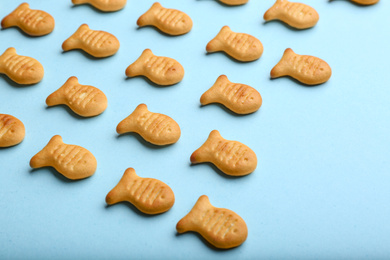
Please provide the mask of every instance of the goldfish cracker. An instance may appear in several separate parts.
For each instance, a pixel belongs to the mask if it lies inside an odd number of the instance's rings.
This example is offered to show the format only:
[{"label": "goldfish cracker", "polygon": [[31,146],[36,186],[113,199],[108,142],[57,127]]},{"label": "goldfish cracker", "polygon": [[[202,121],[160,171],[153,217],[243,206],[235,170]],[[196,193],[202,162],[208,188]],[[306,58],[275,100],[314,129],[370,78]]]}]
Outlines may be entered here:
[{"label": "goldfish cracker", "polygon": [[147,141],[153,144],[158,145],[165,145],[172,144],[178,141],[181,135],[181,131],[179,125],[171,118],[163,114],[155,113],[148,111],[146,104],[139,104],[132,114],[131,114],[120,122],[117,127],[117,133],[120,134],[131,132],[137,133],[143,137]]},{"label": "goldfish cracker", "polygon": [[305,4],[296,2],[291,2],[287,0],[276,0],[275,4],[269,9],[265,12],[264,16],[264,20],[267,21],[276,20],[280,20],[295,28],[300,29],[306,29],[312,27],[316,25],[319,19],[319,15],[315,9]]},{"label": "goldfish cracker", "polygon": [[93,175],[97,167],[97,163],[96,159],[91,152],[84,148],[76,145],[71,145],[63,143],[62,137],[56,134],[43,149],[31,158],[30,162],[30,166],[35,169],[49,166],[54,168],[65,177],[72,180],[84,179]]},{"label": "goldfish cracker", "polygon": [[213,164],[225,174],[233,176],[241,176],[250,174],[257,168],[257,155],[247,146],[237,141],[232,141],[224,139],[217,130],[213,130],[206,141],[202,146],[192,153],[190,159],[192,164],[196,164],[200,163],[209,162]]},{"label": "goldfish cracker", "polygon": [[53,31],[55,24],[54,18],[49,14],[41,10],[31,10],[28,3],[22,3],[11,13],[4,18],[1,22],[2,28],[7,28],[16,26],[20,28],[22,31],[31,36],[42,36],[50,33]]},{"label": "goldfish cracker", "polygon": [[163,182],[159,180],[151,178],[143,178],[138,176],[133,168],[128,168],[124,173],[120,181],[106,196],[106,203],[109,205],[115,204],[119,202],[126,201],[134,205],[137,209],[146,214],[152,214],[150,215],[159,214],[168,211],[173,205],[175,201],[175,197],[171,188]]},{"label": "goldfish cracker", "polygon": [[0,147],[8,147],[16,145],[22,142],[25,136],[25,126],[20,120],[15,117],[11,115],[5,114],[0,114]]},{"label": "goldfish cracker", "polygon": [[201,195],[194,206],[189,213],[178,222],[176,226],[177,233],[183,233],[191,231],[199,233],[203,238],[216,248],[225,249],[233,248],[239,246],[244,243],[248,235],[248,229],[244,220],[236,213],[231,210],[224,208],[218,208],[213,206],[206,195]]},{"label": "goldfish cracker", "polygon": [[313,56],[305,55],[301,55],[294,53],[292,49],[288,48],[285,51],[282,58],[275,66],[271,71],[271,78],[276,78],[284,76],[290,76],[295,79],[305,84],[310,85],[314,85],[321,84],[329,80],[331,76],[332,72],[331,68],[326,62],[319,58]]},{"label": "goldfish cracker", "polygon": [[84,117],[88,117],[95,116],[100,114],[106,109],[107,105],[107,98],[103,92],[97,88],[87,85],[83,85],[79,84],[77,77],[72,76],[68,79],[64,85],[47,97],[46,102],[47,106],[54,106],[62,104],[67,105],[73,111],[77,114]]},{"label": "goldfish cracker", "polygon": [[95,57],[101,58],[111,56],[115,54],[118,50],[120,46],[118,39],[113,35],[107,32],[103,31],[99,31],[91,30],[87,24],[82,24],[73,35],[63,42],[62,47],[63,51],[67,51],[75,49],[81,49],[91,55]]},{"label": "goldfish cracker", "polygon": [[165,86],[175,84],[179,82],[183,79],[184,75],[184,69],[181,64],[177,61],[171,58],[165,57],[155,56],[150,49],[145,49],[139,58],[135,62],[128,66],[125,72],[126,76],[129,77],[144,76],[156,84]]},{"label": "goldfish cracker", "polygon": [[214,38],[207,44],[206,49],[207,52],[210,53],[221,51],[226,53],[237,60],[245,62],[252,61],[256,60],[260,58],[263,52],[263,47],[262,43],[258,39],[251,35],[243,33],[236,33],[231,30],[229,26],[224,26],[220,31],[215,38]]},{"label": "goldfish cracker", "polygon": [[208,90],[201,96],[200,101],[202,105],[206,105],[212,103],[218,103],[222,104],[229,109],[234,112],[238,114],[247,114],[255,112],[259,109],[262,103],[262,98],[259,92],[255,89],[249,86],[244,84],[234,83],[230,82],[226,75],[220,75],[212,87]]},{"label": "goldfish cracker", "polygon": [[35,59],[30,57],[18,55],[15,48],[9,47],[0,57],[0,74],[6,74],[10,79],[19,84],[35,84],[42,80],[44,73],[44,69],[42,65]]},{"label": "goldfish cracker", "polygon": [[181,11],[174,9],[170,9],[162,7],[160,3],[156,2],[152,6],[148,11],[138,18],[137,25],[141,27],[151,25],[157,28],[163,32],[170,35],[181,35],[187,33],[191,30],[193,23],[191,19],[188,15]]}]

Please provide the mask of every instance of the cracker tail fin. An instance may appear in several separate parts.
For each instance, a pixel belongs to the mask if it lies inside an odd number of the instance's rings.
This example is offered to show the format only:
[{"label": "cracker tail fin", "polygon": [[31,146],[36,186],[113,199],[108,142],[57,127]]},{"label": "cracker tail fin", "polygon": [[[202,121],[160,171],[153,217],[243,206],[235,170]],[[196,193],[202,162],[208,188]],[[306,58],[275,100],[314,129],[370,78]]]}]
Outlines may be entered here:
[{"label": "cracker tail fin", "polygon": [[145,104],[141,104],[137,106],[137,107],[131,114],[120,122],[117,126],[116,130],[118,134],[121,134],[135,131],[137,127],[137,118],[143,113],[148,111],[147,107]]},{"label": "cracker tail fin", "polygon": [[22,3],[13,11],[10,14],[3,18],[3,19],[1,22],[1,27],[4,28],[8,28],[16,25],[17,23],[18,18],[17,14],[22,11],[30,8],[28,3]]},{"label": "cracker tail fin", "polygon": [[63,143],[62,138],[62,137],[58,135],[54,135],[56,136],[53,136],[45,147],[30,159],[30,166],[33,168],[39,168],[43,167],[48,166],[48,162],[47,159],[51,152],[55,150],[55,149],[58,145]]},{"label": "cracker tail fin", "polygon": [[47,97],[46,102],[47,105],[49,106],[53,106],[61,104],[64,102],[64,92],[66,88],[73,86],[78,84],[78,80],[77,77],[73,76],[72,76],[58,89]]},{"label": "cracker tail fin", "polygon": [[229,26],[223,26],[219,33],[206,45],[206,51],[210,53],[220,51],[222,50],[223,45],[222,41],[221,41],[224,34],[227,33],[232,32]]},{"label": "cracker tail fin", "polygon": [[190,158],[191,163],[194,164],[205,162],[207,162],[209,148],[211,143],[215,142],[215,140],[223,139],[218,130],[212,130],[208,138],[203,145],[193,152]]},{"label": "cracker tail fin", "polygon": [[125,200],[126,194],[126,187],[129,182],[133,179],[137,177],[135,170],[132,168],[127,168],[122,177],[118,183],[107,195],[105,200],[108,205],[116,204],[117,203]]},{"label": "cracker tail fin", "polygon": [[154,56],[151,50],[149,49],[145,49],[142,53],[141,55],[135,62],[128,66],[125,72],[126,76],[129,77],[133,77],[141,75],[143,72],[143,68],[145,61],[146,60],[147,60],[153,56]]},{"label": "cracker tail fin", "polygon": [[160,3],[156,2],[155,2],[148,11],[147,11],[142,15],[141,15],[137,21],[137,25],[140,27],[146,26],[151,24],[155,18],[155,13],[164,8],[162,6]]},{"label": "cracker tail fin", "polygon": [[190,231],[192,231],[194,227],[196,224],[197,218],[194,216],[201,214],[208,209],[211,205],[207,196],[205,195],[201,195],[189,213],[185,216],[177,223],[176,228],[177,232],[180,233],[184,233]]},{"label": "cracker tail fin", "polygon": [[280,8],[279,9],[280,5],[284,0],[277,0],[271,8],[270,8],[265,12],[263,17],[265,21],[270,21],[274,19],[278,16]]},{"label": "cracker tail fin", "polygon": [[274,66],[270,73],[271,77],[272,78],[276,78],[281,77],[286,75],[286,69],[287,61],[292,58],[291,57],[295,55],[295,54],[291,48],[287,48],[284,53],[282,57],[278,63]]},{"label": "cracker tail fin", "polygon": [[206,105],[210,104],[214,102],[214,98],[213,91],[212,87],[209,89],[205,92],[204,92],[200,98],[200,102],[202,105]]},{"label": "cracker tail fin", "polygon": [[207,105],[208,104],[213,103],[216,101],[216,97],[219,95],[220,91],[220,86],[225,82],[230,82],[225,74],[218,77],[218,78],[212,86],[205,92],[203,94],[200,99],[200,103],[203,105]]},{"label": "cracker tail fin", "polygon": [[82,24],[76,31],[76,32],[63,42],[62,47],[62,48],[64,51],[68,51],[75,48],[78,44],[79,36],[85,32],[86,30],[90,30],[89,26],[86,24]]},{"label": "cracker tail fin", "polygon": [[12,13],[8,15],[2,19],[1,23],[1,27],[4,28],[8,28],[16,25],[16,16]]},{"label": "cracker tail fin", "polygon": [[1,66],[4,64],[4,60],[11,55],[13,55],[17,54],[16,51],[16,49],[12,47],[11,47],[7,49],[6,49],[3,54],[0,55],[0,72],[3,72],[4,68],[3,67],[5,66]]}]

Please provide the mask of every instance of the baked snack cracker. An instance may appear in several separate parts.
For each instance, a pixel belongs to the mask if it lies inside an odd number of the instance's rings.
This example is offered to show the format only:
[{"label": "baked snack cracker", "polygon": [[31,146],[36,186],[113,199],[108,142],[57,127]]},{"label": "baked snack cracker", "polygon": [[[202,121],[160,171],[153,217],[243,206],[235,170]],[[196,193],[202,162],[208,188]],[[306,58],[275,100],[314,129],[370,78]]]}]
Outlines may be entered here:
[{"label": "baked snack cracker", "polygon": [[174,9],[170,9],[162,7],[160,3],[155,2],[150,9],[141,16],[139,18],[137,21],[137,25],[141,27],[150,25],[156,27],[163,32],[170,35],[181,35],[187,33],[191,30],[193,23],[190,17],[185,13],[181,11]]},{"label": "baked snack cracker", "polygon": [[33,84],[37,83],[42,80],[44,74],[44,70],[42,65],[35,59],[30,57],[18,55],[15,48],[9,47],[0,57],[0,74],[6,74],[10,79],[19,84]]},{"label": "baked snack cracker", "polygon": [[89,117],[98,115],[102,113],[107,107],[107,98],[103,92],[97,88],[87,85],[83,85],[79,84],[77,77],[72,76],[66,81],[64,85],[47,97],[46,102],[47,106],[53,106],[63,104],[68,106],[73,111],[77,114],[84,117]]},{"label": "baked snack cracker", "polygon": [[106,203],[109,205],[115,204],[123,201],[127,201],[134,205],[137,209],[146,214],[159,214],[168,211],[173,205],[175,201],[175,197],[171,188],[163,182],[159,180],[151,178],[143,178],[138,176],[133,168],[128,168],[124,173],[120,181],[106,196]]},{"label": "baked snack cracker", "polygon": [[63,42],[62,47],[63,51],[67,51],[75,49],[81,49],[91,55],[99,58],[111,56],[115,54],[118,50],[120,46],[118,39],[113,35],[107,32],[103,31],[99,31],[91,30],[87,24],[82,24],[73,35]]},{"label": "baked snack cracker", "polygon": [[224,26],[217,35],[217,36],[208,43],[206,47],[206,51],[210,53],[222,51],[226,53],[237,60],[245,62],[252,61],[256,60],[260,58],[263,52],[263,47],[262,43],[258,39],[251,35],[243,33],[236,33],[231,30],[228,26]]},{"label": "baked snack cracker", "polygon": [[202,146],[192,153],[190,159],[192,164],[196,164],[206,162],[210,162],[227,175],[236,176],[241,176],[250,174],[257,168],[257,155],[249,147],[237,141],[232,141],[224,139],[217,130],[212,130],[206,142]]},{"label": "baked snack cracker", "polygon": [[155,113],[148,111],[146,104],[139,104],[132,114],[131,114],[119,123],[116,129],[117,133],[121,134],[130,132],[134,132],[139,134],[147,141],[153,144],[158,145],[165,145],[172,144],[178,141],[181,135],[181,131],[179,125],[171,118],[163,114]]},{"label": "baked snack cracker", "polygon": [[34,10],[30,9],[28,3],[22,3],[12,12],[3,19],[1,23],[2,28],[7,28],[16,26],[20,28],[22,31],[31,36],[42,36],[48,34],[53,31],[55,24],[54,18],[49,14],[41,10]]},{"label": "baked snack cracker", "polygon": [[371,5],[375,4],[379,2],[379,0],[351,0],[352,2],[362,5]]},{"label": "baked snack cracker", "polygon": [[24,125],[20,120],[15,117],[11,115],[5,114],[0,114],[0,147],[8,147],[16,145],[22,142],[25,136],[25,129]]},{"label": "baked snack cracker", "polygon": [[171,58],[158,56],[155,56],[150,49],[145,49],[139,58],[135,62],[128,66],[125,72],[127,77],[145,76],[146,77],[153,82],[159,85],[171,85],[175,84],[179,82],[183,79],[184,75],[184,69],[181,64],[177,61]]},{"label": "baked snack cracker", "polygon": [[295,53],[289,48],[285,50],[285,51],[280,61],[275,66],[271,71],[271,78],[276,78],[284,76],[290,76],[295,79],[305,84],[310,85],[315,85],[323,83],[327,81],[331,76],[332,72],[330,66],[326,62],[319,58],[313,56],[305,55],[299,55]]},{"label": "baked snack cracker", "polygon": [[200,101],[202,105],[206,105],[212,103],[218,103],[222,104],[232,111],[238,114],[247,114],[252,113],[258,110],[262,104],[262,98],[259,92],[255,89],[247,85],[237,83],[233,83],[224,75],[220,75],[212,87],[208,90],[201,96]]},{"label": "baked snack cracker", "polygon": [[122,9],[125,7],[127,0],[72,0],[72,3],[75,5],[85,4],[89,4],[103,12],[108,12],[117,11]]},{"label": "baked snack cracker", "polygon": [[265,12],[264,16],[264,20],[267,21],[276,20],[280,20],[295,28],[300,29],[305,29],[310,28],[316,25],[319,19],[319,15],[315,9],[305,4],[296,2],[291,2],[287,0],[276,0],[275,4],[269,9]]},{"label": "baked snack cracker", "polygon": [[248,233],[248,229],[244,220],[236,213],[228,209],[215,207],[210,203],[209,199],[206,195],[202,195],[188,214],[177,223],[176,228],[178,233],[182,233],[190,231],[197,232],[206,240],[215,247],[223,249],[227,249],[239,246],[246,240]]},{"label": "baked snack cracker", "polygon": [[30,166],[33,168],[40,168],[49,166],[53,167],[60,173],[67,178],[72,180],[76,180],[86,178],[94,174],[96,170],[97,166],[97,162],[93,154],[86,149],[82,147],[75,145],[70,145],[63,143],[61,136],[55,134],[51,139],[47,145],[30,160]]},{"label": "baked snack cracker", "polygon": [[248,2],[250,0],[218,0],[221,2],[227,5],[231,5],[233,6],[238,5],[242,5]]}]

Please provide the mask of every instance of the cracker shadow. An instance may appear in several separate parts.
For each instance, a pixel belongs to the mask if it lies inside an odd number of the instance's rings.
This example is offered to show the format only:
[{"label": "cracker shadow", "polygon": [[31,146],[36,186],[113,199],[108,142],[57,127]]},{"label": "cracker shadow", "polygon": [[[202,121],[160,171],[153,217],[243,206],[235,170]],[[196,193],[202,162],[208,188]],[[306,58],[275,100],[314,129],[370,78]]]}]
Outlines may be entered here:
[{"label": "cracker shadow", "polygon": [[1,31],[13,28],[14,29],[18,30],[20,33],[26,37],[31,39],[43,37],[50,34],[51,32],[47,34],[43,35],[36,36],[30,35],[23,31],[23,30],[16,26],[12,26],[12,27],[5,28],[1,28]]},{"label": "cracker shadow", "polygon": [[177,35],[173,35],[166,33],[162,31],[156,27],[152,25],[145,25],[147,26],[138,27],[140,26],[136,27],[136,31],[146,28],[149,28],[151,30],[157,31],[160,35],[165,36],[172,38],[174,38],[178,37],[183,36],[190,33],[191,31],[191,30],[188,32],[183,34]]},{"label": "cracker shadow", "polygon": [[175,235],[177,237],[179,237],[185,235],[189,235],[191,234],[196,236],[211,250],[217,252],[226,252],[226,253],[236,249],[240,247],[241,246],[239,246],[232,248],[228,249],[224,249],[218,248],[214,246],[210,243],[202,236],[198,233],[194,231],[187,231],[189,232],[181,233],[176,232]]},{"label": "cracker shadow", "polygon": [[315,26],[307,28],[301,29],[296,28],[291,26],[284,22],[280,20],[271,20],[269,21],[263,21],[262,24],[265,25],[269,23],[277,23],[282,25],[286,28],[290,29],[290,30],[298,32],[303,31],[307,31],[314,28]]},{"label": "cracker shadow", "polygon": [[128,208],[136,214],[141,217],[148,218],[156,218],[161,215],[167,212],[164,212],[156,214],[147,214],[142,212],[138,209],[132,204],[131,203],[126,201],[122,201],[111,205],[106,204],[105,207],[106,210],[108,210],[112,207],[116,205],[122,205]]},{"label": "cracker shadow", "polygon": [[[83,179],[73,180],[67,178],[61,174],[56,170],[52,167],[48,166],[46,167],[39,168],[33,169],[35,168],[30,169],[29,173],[32,175],[36,175],[32,173],[34,173],[36,172],[41,170],[41,171],[43,172],[47,171],[51,172],[54,177],[59,180],[65,183],[76,183],[85,179],[88,179],[89,177]],[[42,170],[40,169],[44,169],[46,170]]]},{"label": "cracker shadow", "polygon": [[58,107],[59,110],[60,108],[65,109],[68,113],[69,114],[76,119],[81,119],[81,120],[85,119],[94,118],[100,115],[102,115],[101,114],[94,116],[84,117],[77,114],[66,105],[64,104],[58,104],[60,105],[50,106],[46,106],[46,110],[55,109],[53,108]]},{"label": "cracker shadow", "polygon": [[41,82],[30,84],[19,84],[10,79],[7,75],[3,74],[0,74],[0,78],[3,78],[7,83],[9,85],[14,88],[19,89],[21,89],[25,87],[28,87],[36,85]]},{"label": "cracker shadow", "polygon": [[211,167],[214,171],[222,177],[226,178],[227,179],[238,179],[246,176],[248,175],[238,176],[234,176],[228,175],[223,172],[213,164],[210,162],[201,162],[203,163],[198,163],[196,164],[190,163],[190,167],[195,167],[197,165],[202,165],[206,164]]},{"label": "cracker shadow", "polygon": [[247,114],[238,114],[229,109],[225,106],[223,104],[217,103],[209,103],[211,104],[203,105],[201,103],[200,108],[202,108],[208,106],[217,106],[219,107],[227,113],[231,115],[239,118],[243,117],[247,117],[257,112],[257,111]]},{"label": "cracker shadow", "polygon": [[224,55],[232,61],[233,61],[239,64],[250,64],[259,60],[260,60],[261,57],[258,59],[251,61],[241,61],[234,58],[226,53],[227,52],[222,51],[219,51],[215,52],[206,52],[205,55],[208,56],[213,54],[217,54],[218,53]]},{"label": "cracker shadow", "polygon": [[141,137],[142,136],[134,132],[130,132],[128,133],[118,134],[116,138],[119,139],[125,136],[131,136],[135,138],[146,147],[150,149],[156,150],[165,149],[163,148],[168,147],[174,144],[162,145],[155,145],[151,143],[148,142]]},{"label": "cracker shadow", "polygon": [[170,85],[160,85],[153,82],[145,76],[141,75],[133,77],[127,77],[126,76],[125,81],[129,81],[136,78],[143,78],[149,85],[157,88],[161,88],[172,87],[178,85],[181,81],[177,83]]},{"label": "cracker shadow", "polygon": [[4,150],[4,151],[7,150],[12,150],[13,149],[23,142],[23,139],[22,142],[19,143],[11,146],[4,147],[0,147],[0,152]]},{"label": "cracker shadow", "polygon": [[[326,82],[314,85],[311,85],[305,84],[290,76],[285,76],[281,77],[278,77],[281,78],[289,78],[290,80],[303,87],[310,88],[312,88],[326,84]],[[277,80],[278,78],[270,78],[270,81]]]},{"label": "cracker shadow", "polygon": [[89,54],[81,49],[74,49],[66,51],[62,50],[62,54],[64,54],[70,52],[77,52],[81,53],[84,57],[88,58],[88,59],[96,61],[97,60],[104,60],[111,57],[115,55],[116,53],[110,56],[104,57],[95,57]]}]

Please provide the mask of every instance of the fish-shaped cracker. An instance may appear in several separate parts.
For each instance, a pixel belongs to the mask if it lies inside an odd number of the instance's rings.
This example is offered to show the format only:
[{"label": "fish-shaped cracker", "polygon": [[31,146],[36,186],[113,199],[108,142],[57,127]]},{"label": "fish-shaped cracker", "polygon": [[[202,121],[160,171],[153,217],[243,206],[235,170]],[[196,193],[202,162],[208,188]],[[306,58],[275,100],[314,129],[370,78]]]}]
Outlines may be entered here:
[{"label": "fish-shaped cracker", "polygon": [[206,240],[215,247],[223,249],[227,249],[239,246],[246,240],[248,233],[248,229],[244,220],[236,213],[231,210],[224,208],[218,208],[213,206],[206,195],[202,195],[188,214],[179,221],[176,226],[178,233],[182,233],[190,231],[197,232]]},{"label": "fish-shaped cracker", "polygon": [[106,203],[110,205],[118,203],[118,202],[127,201],[134,205],[138,209],[142,212],[148,214],[159,214],[168,211],[173,205],[175,201],[175,197],[171,188],[163,182],[159,180],[151,178],[143,178],[138,176],[133,168],[128,168],[124,173],[120,181],[106,196]]}]

